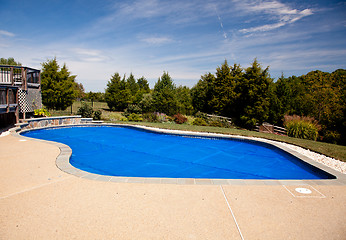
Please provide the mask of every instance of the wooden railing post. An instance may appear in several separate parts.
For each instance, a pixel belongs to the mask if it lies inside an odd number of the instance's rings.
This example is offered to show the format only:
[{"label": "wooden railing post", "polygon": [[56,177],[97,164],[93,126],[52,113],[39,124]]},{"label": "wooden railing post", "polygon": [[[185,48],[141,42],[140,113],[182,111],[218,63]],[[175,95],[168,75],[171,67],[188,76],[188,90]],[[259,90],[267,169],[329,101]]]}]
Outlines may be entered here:
[{"label": "wooden railing post", "polygon": [[16,96],[15,94],[16,100],[15,98],[16,105],[16,109],[15,113],[16,119],[16,123],[19,123],[19,106],[18,91],[18,87],[16,90]]},{"label": "wooden railing post", "polygon": [[27,69],[22,67],[21,70],[22,68],[22,88],[23,90],[27,90]]},{"label": "wooden railing post", "polygon": [[7,106],[6,113],[8,113],[10,108],[9,99],[9,89],[7,86],[6,91],[6,102]]},{"label": "wooden railing post", "polygon": [[14,68],[12,67],[10,67],[10,75],[11,85],[14,86]]}]

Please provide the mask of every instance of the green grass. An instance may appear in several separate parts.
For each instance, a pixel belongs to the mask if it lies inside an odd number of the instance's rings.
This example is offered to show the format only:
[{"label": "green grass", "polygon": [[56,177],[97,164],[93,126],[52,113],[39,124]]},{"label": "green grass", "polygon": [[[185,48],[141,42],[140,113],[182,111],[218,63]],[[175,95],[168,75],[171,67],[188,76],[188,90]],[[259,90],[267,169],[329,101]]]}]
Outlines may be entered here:
[{"label": "green grass", "polygon": [[[235,135],[247,136],[252,137],[258,137],[273,140],[284,142],[299,146],[340,160],[346,163],[346,146],[339,145],[296,138],[295,138],[267,133],[261,133],[253,131],[246,130],[233,128],[225,128],[205,126],[196,126],[189,124],[193,121],[193,117],[189,119],[188,124],[162,123],[136,122],[123,122],[119,120],[122,118],[121,112],[115,112],[109,111],[107,104],[102,102],[94,102],[94,110],[101,110],[102,114],[101,118],[106,122],[119,123],[124,123],[136,125],[140,125],[159,128],[177,130],[200,132],[220,133],[224,134]],[[71,115],[71,108],[66,109],[68,110],[62,111],[51,111],[52,116]],[[72,107],[72,115],[75,115],[81,105],[81,102],[75,102]]]}]

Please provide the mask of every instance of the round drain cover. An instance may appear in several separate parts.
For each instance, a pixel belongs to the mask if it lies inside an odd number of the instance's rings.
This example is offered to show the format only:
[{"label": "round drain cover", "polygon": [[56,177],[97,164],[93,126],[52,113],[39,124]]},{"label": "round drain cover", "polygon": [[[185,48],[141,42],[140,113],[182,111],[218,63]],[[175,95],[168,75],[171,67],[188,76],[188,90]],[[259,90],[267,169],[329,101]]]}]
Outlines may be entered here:
[{"label": "round drain cover", "polygon": [[299,193],[306,194],[310,194],[313,192],[309,189],[305,188],[296,188],[295,191]]}]

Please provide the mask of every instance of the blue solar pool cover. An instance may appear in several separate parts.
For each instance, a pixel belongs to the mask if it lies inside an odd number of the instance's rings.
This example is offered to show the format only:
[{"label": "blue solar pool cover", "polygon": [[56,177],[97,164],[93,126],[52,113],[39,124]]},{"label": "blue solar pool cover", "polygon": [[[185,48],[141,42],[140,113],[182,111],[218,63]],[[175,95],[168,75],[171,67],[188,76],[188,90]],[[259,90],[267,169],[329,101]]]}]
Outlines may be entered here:
[{"label": "blue solar pool cover", "polygon": [[30,137],[65,143],[72,148],[72,156],[70,162],[73,166],[82,170],[97,174],[114,176],[135,177],[193,178],[222,179],[324,179],[333,178],[333,176],[304,162],[280,149],[252,141],[193,137],[164,134],[160,134],[126,127],[102,126],[94,127],[71,127],[37,130],[26,132],[21,135]]}]

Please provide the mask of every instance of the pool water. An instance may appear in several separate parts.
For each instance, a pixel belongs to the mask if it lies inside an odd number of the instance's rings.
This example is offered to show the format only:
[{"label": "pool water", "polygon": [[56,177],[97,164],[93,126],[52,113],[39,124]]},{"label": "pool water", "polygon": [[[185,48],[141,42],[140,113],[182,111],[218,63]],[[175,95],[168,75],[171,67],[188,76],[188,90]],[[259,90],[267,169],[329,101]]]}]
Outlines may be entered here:
[{"label": "pool water", "polygon": [[72,153],[70,160],[71,165],[85,171],[97,174],[113,176],[138,177],[181,178],[234,179],[327,179],[335,177],[317,168],[312,166],[276,147],[250,141],[200,137],[193,137],[156,133],[127,127],[105,126],[93,126],[91,127],[70,127],[36,130],[23,133],[24,136],[63,143],[71,147]]}]

